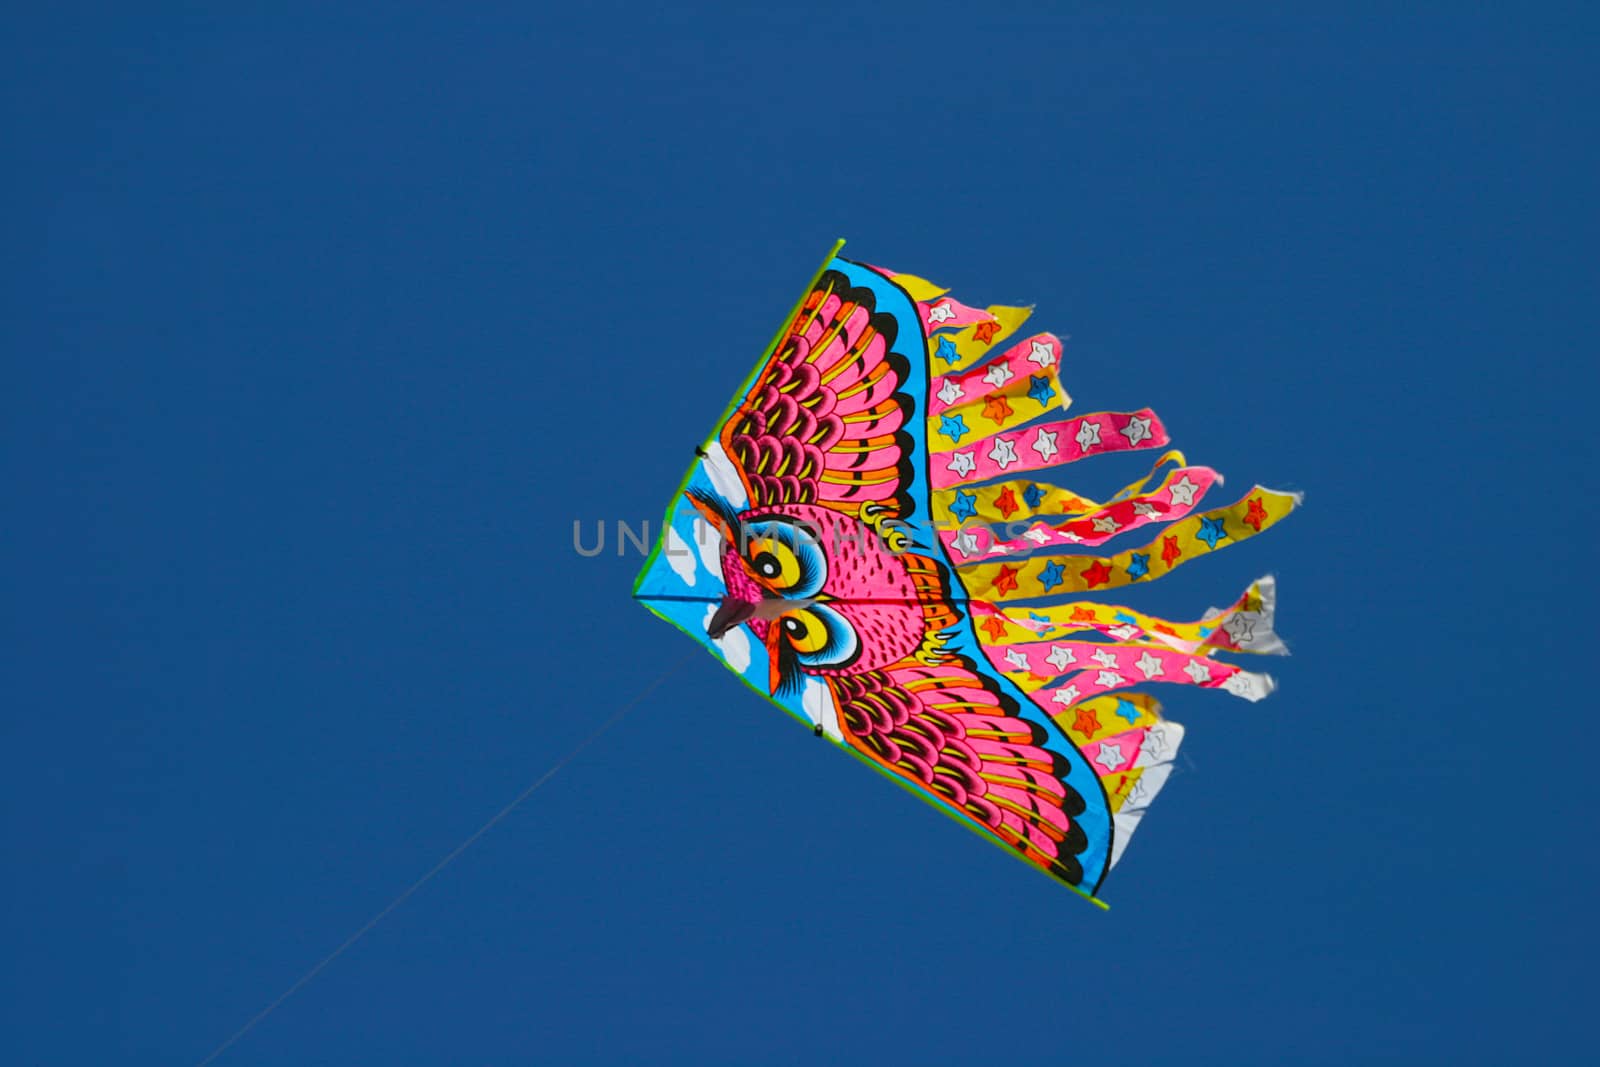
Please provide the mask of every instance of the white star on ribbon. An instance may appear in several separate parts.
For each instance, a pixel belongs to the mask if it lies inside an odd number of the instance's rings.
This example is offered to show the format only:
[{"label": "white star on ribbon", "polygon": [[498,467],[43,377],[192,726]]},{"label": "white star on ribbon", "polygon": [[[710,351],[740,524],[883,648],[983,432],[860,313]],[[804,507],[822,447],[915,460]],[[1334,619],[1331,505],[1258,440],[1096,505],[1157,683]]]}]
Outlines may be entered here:
[{"label": "white star on ribbon", "polygon": [[1086,419],[1080,423],[1080,428],[1075,438],[1081,450],[1087,452],[1092,446],[1101,444],[1099,424]]},{"label": "white star on ribbon", "polygon": [[1151,428],[1151,419],[1147,417],[1135,416],[1130,418],[1128,424],[1120,431],[1127,439],[1131,446],[1136,445],[1142,441],[1152,437]]},{"label": "white star on ribbon", "polygon": [[997,436],[992,450],[988,453],[988,457],[1003,471],[1011,464],[1018,461],[1012,440]]},{"label": "white star on ribbon", "polygon": [[1199,659],[1192,659],[1184,669],[1197,686],[1203,684],[1211,680],[1211,669]]},{"label": "white star on ribbon", "polygon": [[1003,386],[1015,376],[1006,362],[1002,361],[994,365],[985,376],[984,380],[992,386],[997,389]]},{"label": "white star on ribbon", "polygon": [[954,453],[947,469],[956,474],[958,478],[966,478],[976,467],[973,450],[968,451]]},{"label": "white star on ribbon", "polygon": [[1226,691],[1250,701],[1258,701],[1271,692],[1275,685],[1269,676],[1243,671],[1239,671],[1224,680],[1222,686]]},{"label": "white star on ribbon", "polygon": [[1076,685],[1068,685],[1056,691],[1052,698],[1053,702],[1063,705],[1070,705],[1079,699],[1079,692]]},{"label": "white star on ribbon", "polygon": [[1133,504],[1133,510],[1135,514],[1141,517],[1149,517],[1159,513],[1157,507],[1147,502],[1141,501]]},{"label": "white star on ribbon", "polygon": [[1243,647],[1251,641],[1253,634],[1254,618],[1250,617],[1251,613],[1244,613],[1240,612],[1231,617],[1223,624],[1223,628],[1237,644]]},{"label": "white star on ribbon", "polygon": [[1110,635],[1120,641],[1124,641],[1132,637],[1140,632],[1138,627],[1128,624],[1122,624],[1107,631]]},{"label": "white star on ribbon", "polygon": [[1132,812],[1148,805],[1150,799],[1142,776],[1134,784],[1125,797],[1121,811]]},{"label": "white star on ribbon", "polygon": [[1108,650],[1100,650],[1093,653],[1092,658],[1103,667],[1108,668],[1114,668],[1118,666],[1118,661],[1116,655]]},{"label": "white star on ribbon", "polygon": [[1076,662],[1075,653],[1069,648],[1058,645],[1052,645],[1052,650],[1045,660],[1058,670],[1064,671],[1068,665]]},{"label": "white star on ribbon", "polygon": [[955,401],[964,397],[964,389],[951,378],[946,378],[937,395],[946,406],[952,405]]},{"label": "white star on ribbon", "polygon": [[1035,526],[1024,533],[1023,536],[1037,544],[1041,545],[1049,541],[1050,535],[1046,530],[1038,526]]},{"label": "white star on ribbon", "polygon": [[1164,671],[1161,662],[1148,651],[1145,651],[1137,661],[1135,665],[1143,674],[1147,680],[1162,675]]},{"label": "white star on ribbon", "polygon": [[1092,525],[1097,532],[1114,533],[1120,528],[1120,524],[1112,517],[1108,515],[1093,519]]},{"label": "white star on ribbon", "polygon": [[1031,343],[1031,352],[1027,359],[1043,368],[1047,368],[1055,362],[1055,354],[1052,347],[1048,343],[1033,339]]},{"label": "white star on ribbon", "polygon": [[943,323],[955,317],[955,312],[947,301],[930,307],[928,313],[929,323]]},{"label": "white star on ribbon", "polygon": [[1169,486],[1169,490],[1173,503],[1187,507],[1192,505],[1199,487],[1190,481],[1186,473],[1180,480]]},{"label": "white star on ribbon", "polygon": [[1147,730],[1141,749],[1141,755],[1149,755],[1151,763],[1160,763],[1173,753],[1168,741],[1164,724],[1158,722]]},{"label": "white star on ribbon", "polygon": [[1050,431],[1044,427],[1040,427],[1032,446],[1035,451],[1043,460],[1048,461],[1060,451],[1057,445],[1058,432]]},{"label": "white star on ribbon", "polygon": [[1103,670],[1097,672],[1096,684],[1104,689],[1111,690],[1122,686],[1127,682],[1122,676],[1113,671]]},{"label": "white star on ribbon", "polygon": [[1003,658],[1017,670],[1029,670],[1029,665],[1026,654],[1017,649],[1011,649],[1006,651]]},{"label": "white star on ribbon", "polygon": [[952,542],[952,546],[964,559],[968,558],[979,550],[979,543],[972,529],[963,529],[958,531]]},{"label": "white star on ribbon", "polygon": [[1102,742],[1099,746],[1096,761],[1109,770],[1114,771],[1124,764],[1125,756],[1119,745],[1108,742]]},{"label": "white star on ribbon", "polygon": [[1058,531],[1058,536],[1065,540],[1076,543],[1084,541],[1082,537],[1069,529],[1063,528]]}]

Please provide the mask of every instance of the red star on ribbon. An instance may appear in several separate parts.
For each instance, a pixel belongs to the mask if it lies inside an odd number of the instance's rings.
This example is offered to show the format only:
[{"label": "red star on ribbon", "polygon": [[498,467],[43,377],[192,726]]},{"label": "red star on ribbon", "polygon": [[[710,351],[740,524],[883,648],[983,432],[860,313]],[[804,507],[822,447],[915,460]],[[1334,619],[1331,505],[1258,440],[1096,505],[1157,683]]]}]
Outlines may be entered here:
[{"label": "red star on ribbon", "polygon": [[1018,587],[1016,576],[1020,571],[1020,567],[1010,567],[1002,566],[998,577],[994,580],[993,587],[997,592],[1006,592],[1015,591]]},{"label": "red star on ribbon", "polygon": [[1009,519],[1019,508],[1012,487],[1007,487],[995,498],[995,505],[1005,519]]},{"label": "red star on ribbon", "polygon": [[973,333],[974,339],[984,344],[989,344],[1000,329],[999,321],[991,320],[976,324]]},{"label": "red star on ribbon", "polygon": [[1095,619],[1095,615],[1092,609],[1080,607],[1073,609],[1071,616],[1071,621],[1082,621],[1093,622]]},{"label": "red star on ribbon", "polygon": [[1264,505],[1263,498],[1255,497],[1248,500],[1248,511],[1243,521],[1253,527],[1259,533],[1262,528],[1262,523],[1268,518]]},{"label": "red star on ribbon", "polygon": [[986,403],[983,411],[983,415],[998,426],[1003,424],[1006,418],[1013,414],[1013,410],[1008,403],[1005,397],[995,394],[985,397]]},{"label": "red star on ribbon", "polygon": [[1006,623],[997,615],[990,615],[980,626],[995,642],[1003,638],[1006,632]]},{"label": "red star on ribbon", "polygon": [[1090,740],[1102,727],[1092,709],[1086,708],[1079,708],[1072,729]]},{"label": "red star on ribbon", "polygon": [[1178,546],[1176,536],[1172,535],[1163,536],[1163,546],[1161,556],[1162,560],[1170,566],[1174,560],[1182,556],[1182,551]]},{"label": "red star on ribbon", "polygon": [[1090,588],[1102,584],[1107,584],[1111,575],[1111,571],[1104,560],[1096,560],[1094,564],[1080,573]]}]

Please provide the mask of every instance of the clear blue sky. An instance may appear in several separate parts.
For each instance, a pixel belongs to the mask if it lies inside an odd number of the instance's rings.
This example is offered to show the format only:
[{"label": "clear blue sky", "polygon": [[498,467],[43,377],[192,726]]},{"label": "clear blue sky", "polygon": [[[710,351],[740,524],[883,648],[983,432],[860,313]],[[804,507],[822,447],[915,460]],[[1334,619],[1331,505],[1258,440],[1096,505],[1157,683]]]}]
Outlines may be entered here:
[{"label": "clear blue sky", "polygon": [[1153,405],[1190,457],[1249,484],[1306,490],[1306,509],[1265,537],[1174,574],[1140,604],[1181,618],[1275,571],[1292,658],[1273,665],[1283,687],[1259,706],[1191,690],[1161,694],[1188,730],[1187,755],[1094,909],[946,821],[755,698],[703,655],[218,1062],[231,1065],[1512,1062],[1589,1046],[1597,863],[1586,814],[1596,742],[1593,657],[1596,16],[1570,4],[1309,15],[1315,4],[1133,15],[999,4],[569,5],[561,13],[380,4],[270,18],[225,5],[11,12],[0,30],[5,249],[0,403],[3,887],[0,891],[0,1059],[9,1064],[193,1064],[692,646],[628,599],[638,556],[575,557],[572,520],[656,518],[701,439],[836,235],[855,257],[936,278],[971,303],[1037,303],[1037,324],[1070,337],[1063,378],[1086,410]]}]

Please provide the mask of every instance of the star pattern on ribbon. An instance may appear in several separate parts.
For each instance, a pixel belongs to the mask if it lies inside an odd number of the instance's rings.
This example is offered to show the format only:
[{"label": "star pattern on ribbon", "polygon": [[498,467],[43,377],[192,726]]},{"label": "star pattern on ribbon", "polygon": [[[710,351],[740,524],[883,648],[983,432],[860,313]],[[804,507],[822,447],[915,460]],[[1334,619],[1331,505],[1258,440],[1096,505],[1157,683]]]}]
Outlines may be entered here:
[{"label": "star pattern on ribbon", "polygon": [[1057,445],[1058,432],[1050,430],[1044,427],[1040,427],[1032,444],[1033,449],[1046,463],[1060,451]]},{"label": "star pattern on ribbon", "polygon": [[994,587],[997,592],[1011,592],[1017,590],[1018,586],[1017,577],[1020,572],[1020,568],[1007,566],[1002,566],[999,573],[994,580]]},{"label": "star pattern on ribbon", "polygon": [[1090,448],[1101,443],[1099,424],[1088,419],[1083,419],[1075,438],[1081,451],[1088,452]]},{"label": "star pattern on ribbon", "polygon": [[957,489],[953,501],[950,506],[950,512],[959,522],[974,518],[977,514],[977,497],[975,493],[964,489]]},{"label": "star pattern on ribbon", "polygon": [[1121,767],[1126,761],[1123,751],[1119,745],[1111,742],[1100,742],[1095,760],[1109,770],[1114,771]]},{"label": "star pattern on ribbon", "polygon": [[993,447],[987,456],[1003,471],[1013,463],[1018,461],[1014,446],[1014,440],[1002,437],[995,437]]},{"label": "star pattern on ribbon", "polygon": [[1078,709],[1072,729],[1087,739],[1090,739],[1103,728],[1093,709],[1086,707]]},{"label": "star pattern on ribbon", "polygon": [[1043,407],[1048,407],[1056,392],[1049,378],[1043,375],[1031,375],[1028,396]]},{"label": "star pattern on ribbon", "polygon": [[1004,424],[1007,418],[1015,414],[1004,396],[997,394],[991,394],[985,398],[986,402],[983,411],[983,415],[998,426]]}]

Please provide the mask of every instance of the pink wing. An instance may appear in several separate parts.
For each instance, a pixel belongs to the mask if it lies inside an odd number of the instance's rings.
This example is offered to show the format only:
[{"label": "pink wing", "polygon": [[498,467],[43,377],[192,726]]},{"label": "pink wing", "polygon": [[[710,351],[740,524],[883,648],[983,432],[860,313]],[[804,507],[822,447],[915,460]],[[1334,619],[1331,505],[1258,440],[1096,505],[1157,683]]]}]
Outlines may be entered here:
[{"label": "pink wing", "polygon": [[1043,727],[1020,718],[1016,704],[963,656],[951,656],[946,663],[930,666],[908,660],[887,669],[828,679],[839,713],[841,729],[848,744],[924,792],[964,814],[1041,868],[1076,886],[1083,878],[1078,856],[1087,847],[1086,835],[1073,819],[1086,808],[1083,797],[1063,780],[1070,765],[1047,747]]},{"label": "pink wing", "polygon": [[[908,457],[915,443],[903,428],[915,405],[901,390],[909,368],[906,358],[892,351],[900,329],[894,316],[876,311],[871,290],[851,287],[843,275],[830,270],[820,278],[736,414],[724,425],[721,443],[743,472],[754,508],[790,503],[821,504],[854,512],[862,502],[888,504],[901,516],[910,514],[910,502],[903,492],[911,473]],[[920,334],[913,328],[909,337],[920,346]]]}]

